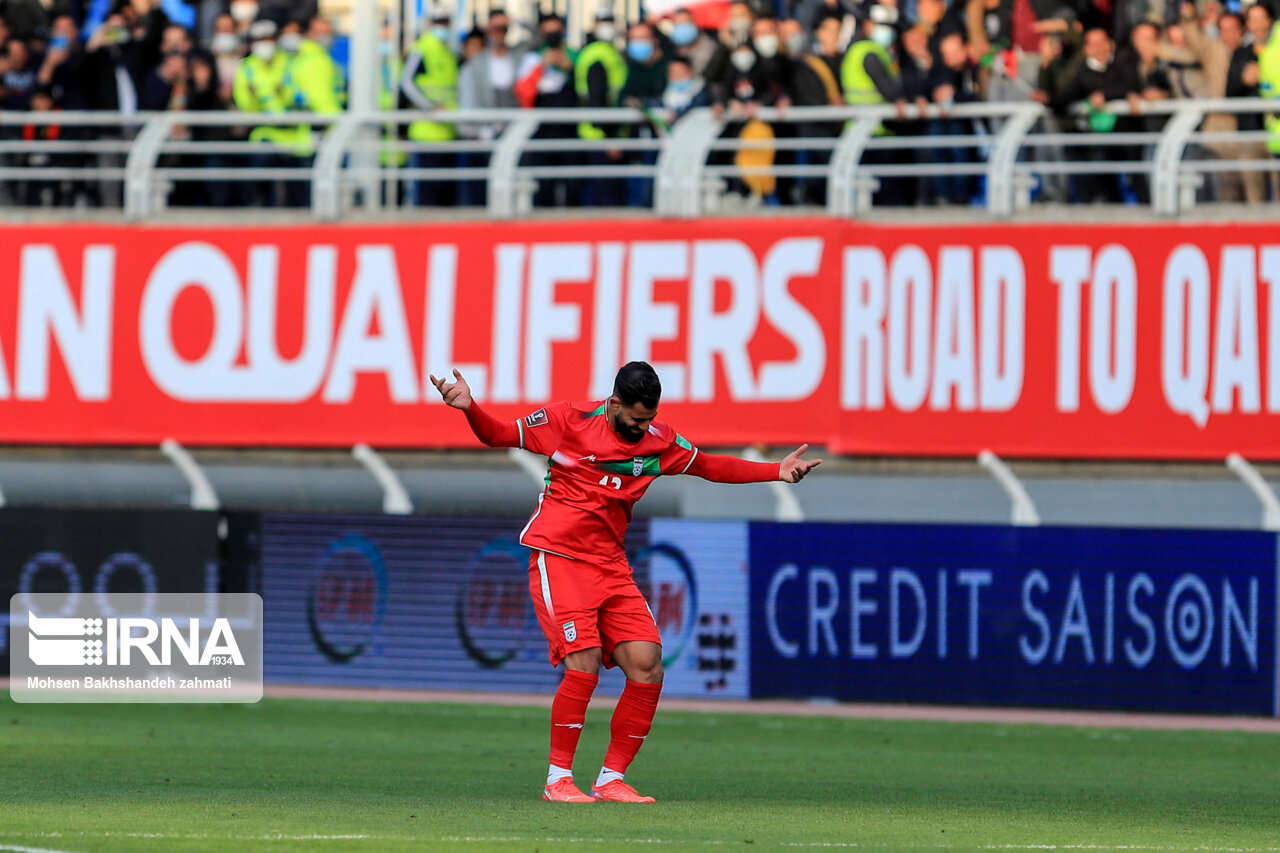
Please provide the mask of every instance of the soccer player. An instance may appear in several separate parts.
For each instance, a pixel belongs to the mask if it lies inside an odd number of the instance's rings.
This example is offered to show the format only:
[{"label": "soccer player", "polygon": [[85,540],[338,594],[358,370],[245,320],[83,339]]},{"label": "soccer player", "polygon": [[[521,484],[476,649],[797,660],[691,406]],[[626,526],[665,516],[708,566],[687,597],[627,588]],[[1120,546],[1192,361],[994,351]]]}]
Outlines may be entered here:
[{"label": "soccer player", "polygon": [[[551,706],[550,765],[542,799],[561,802],[655,802],[624,782],[624,775],[650,731],[663,681],[661,642],[656,623],[625,557],[623,542],[633,506],[659,474],[689,474],[720,483],[798,482],[823,460],[802,460],[805,444],[778,463],[763,463],[701,452],[666,423],[655,420],[661,391],[659,377],[648,363],[631,361],[617,373],[612,395],[604,402],[554,403],[514,422],[495,419],[474,401],[468,384],[456,369],[453,382],[430,376],[447,405],[463,410],[475,435],[488,446],[524,448],[550,457],[546,486],[519,541],[531,550],[530,590],[537,617],[547,639],[552,666],[565,665],[564,676]],[[575,785],[570,768],[601,664],[621,667],[627,681],[612,718],[610,743],[599,775],[588,796]]]}]

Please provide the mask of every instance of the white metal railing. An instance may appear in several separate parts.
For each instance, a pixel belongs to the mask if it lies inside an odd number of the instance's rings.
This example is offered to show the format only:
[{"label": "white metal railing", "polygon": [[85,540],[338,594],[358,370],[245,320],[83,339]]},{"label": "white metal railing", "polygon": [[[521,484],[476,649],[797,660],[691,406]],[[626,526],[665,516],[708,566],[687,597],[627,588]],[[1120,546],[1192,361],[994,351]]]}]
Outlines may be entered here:
[{"label": "white metal railing", "polygon": [[[689,219],[723,212],[738,180],[760,175],[823,186],[826,211],[837,218],[868,215],[886,181],[923,181],[949,176],[973,179],[981,188],[977,200],[993,218],[1006,218],[1030,205],[1036,182],[1093,175],[1138,175],[1149,180],[1152,212],[1171,217],[1193,210],[1205,175],[1221,172],[1277,172],[1280,162],[1262,155],[1246,159],[1187,159],[1189,148],[1227,142],[1264,142],[1266,131],[1215,133],[1199,129],[1211,114],[1263,114],[1276,107],[1274,100],[1234,99],[1143,102],[1139,116],[1162,126],[1112,133],[1058,132],[1042,120],[1052,114],[1035,103],[977,103],[899,112],[893,105],[762,109],[753,114],[775,128],[775,139],[742,139],[735,133],[745,117],[706,109],[691,110],[669,129],[639,109],[481,110],[430,113],[412,112],[272,115],[264,125],[311,127],[312,145],[299,149],[246,138],[257,117],[235,112],[102,113],[98,112],[0,113],[0,200],[28,182],[61,181],[114,187],[96,198],[120,198],[127,219],[148,221],[164,214],[176,183],[293,186],[318,220],[337,220],[358,206],[367,212],[409,205],[414,182],[482,183],[489,217],[510,220],[530,211],[539,188],[549,182],[585,187],[594,180],[650,186],[654,214]],[[463,137],[447,142],[416,142],[405,139],[407,126],[424,118],[460,127]],[[22,139],[21,128],[54,125],[64,130],[57,141]],[[920,153],[939,148],[969,152],[956,163],[924,162]],[[579,121],[615,128],[608,139],[579,139]],[[773,151],[772,162],[741,166],[736,155],[753,149]],[[959,124],[945,135],[927,135],[921,123],[943,119]],[[1070,156],[1085,146],[1115,153],[1102,161]],[[888,136],[879,130],[887,122],[896,122],[910,132]],[[1115,101],[1106,111],[1127,116],[1129,104]],[[435,154],[427,165],[416,166],[413,154]]]}]

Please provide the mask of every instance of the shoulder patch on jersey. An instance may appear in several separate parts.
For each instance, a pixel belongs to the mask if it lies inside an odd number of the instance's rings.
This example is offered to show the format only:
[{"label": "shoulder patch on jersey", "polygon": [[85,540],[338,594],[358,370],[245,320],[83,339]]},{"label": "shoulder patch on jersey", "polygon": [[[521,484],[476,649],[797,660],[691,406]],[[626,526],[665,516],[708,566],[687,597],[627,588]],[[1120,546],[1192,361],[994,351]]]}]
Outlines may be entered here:
[{"label": "shoulder patch on jersey", "polygon": [[675,439],[676,444],[686,450],[693,450],[691,443],[681,435],[677,433]]},{"label": "shoulder patch on jersey", "polygon": [[525,417],[524,421],[527,426],[531,428],[547,424],[549,420],[545,407]]}]

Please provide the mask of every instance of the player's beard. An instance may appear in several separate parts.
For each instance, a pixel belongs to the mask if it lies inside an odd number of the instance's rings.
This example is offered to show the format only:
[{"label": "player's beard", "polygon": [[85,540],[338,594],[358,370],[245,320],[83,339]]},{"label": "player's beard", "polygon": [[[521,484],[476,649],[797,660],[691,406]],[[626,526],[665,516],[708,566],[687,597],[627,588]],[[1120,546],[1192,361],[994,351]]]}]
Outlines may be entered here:
[{"label": "player's beard", "polygon": [[620,408],[612,420],[615,431],[621,438],[629,443],[637,443],[643,439],[646,431],[629,426],[622,421],[622,412]]}]

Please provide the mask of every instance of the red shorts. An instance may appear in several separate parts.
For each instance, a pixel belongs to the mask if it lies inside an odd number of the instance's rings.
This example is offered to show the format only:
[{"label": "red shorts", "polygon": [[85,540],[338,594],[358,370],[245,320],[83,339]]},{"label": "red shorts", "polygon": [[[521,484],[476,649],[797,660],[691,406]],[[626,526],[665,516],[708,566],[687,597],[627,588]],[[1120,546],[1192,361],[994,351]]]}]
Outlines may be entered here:
[{"label": "red shorts", "polygon": [[616,665],[611,653],[619,642],[630,641],[661,642],[656,623],[647,603],[634,580],[630,566],[625,559],[603,565],[577,560],[534,549],[530,562],[530,591],[536,613],[549,645],[549,657],[553,666],[558,665],[569,653],[594,648],[602,648],[604,666],[610,668]]}]

